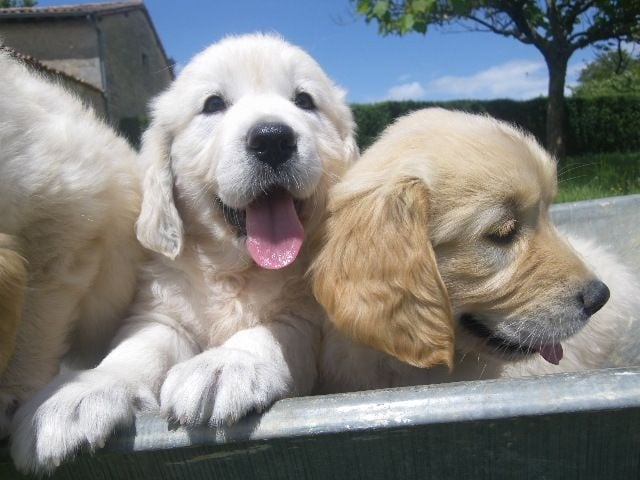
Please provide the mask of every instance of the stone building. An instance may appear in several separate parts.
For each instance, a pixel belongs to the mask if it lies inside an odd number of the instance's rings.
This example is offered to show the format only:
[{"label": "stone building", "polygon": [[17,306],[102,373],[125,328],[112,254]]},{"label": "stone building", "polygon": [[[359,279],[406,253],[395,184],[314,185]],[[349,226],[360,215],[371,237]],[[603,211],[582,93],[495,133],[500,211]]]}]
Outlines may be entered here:
[{"label": "stone building", "polygon": [[84,103],[93,107],[100,117],[106,118],[106,104],[104,95],[101,89],[77,77],[62,71],[46,65],[29,55],[23,54],[10,47],[0,45],[0,50],[19,60],[35,71],[49,80],[62,85],[68,90],[73,91],[76,95],[82,99]]},{"label": "stone building", "polygon": [[0,37],[2,44],[13,49],[50,76],[58,73],[60,82],[74,90],[97,111],[135,143],[139,140],[140,129],[146,117],[148,100],[167,86],[173,79],[172,61],[167,57],[145,5],[141,0],[62,6],[0,9]]}]

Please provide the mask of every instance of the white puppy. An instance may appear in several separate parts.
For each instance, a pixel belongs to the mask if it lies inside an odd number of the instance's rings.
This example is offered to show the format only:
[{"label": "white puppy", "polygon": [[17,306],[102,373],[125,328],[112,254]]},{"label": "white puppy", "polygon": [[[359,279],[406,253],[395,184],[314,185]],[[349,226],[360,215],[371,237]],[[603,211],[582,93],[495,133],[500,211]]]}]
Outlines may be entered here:
[{"label": "white puppy", "polygon": [[98,367],[55,382],[16,414],[12,453],[18,467],[25,471],[48,471],[83,445],[92,449],[103,444],[116,426],[131,423],[137,407],[153,405],[159,393],[163,413],[186,425],[231,423],[251,410],[261,410],[282,397],[309,393],[315,381],[322,313],[313,300],[304,277],[308,262],[303,237],[311,235],[323,214],[326,191],[358,153],[353,137],[354,121],[341,93],[306,53],[275,36],[251,35],[227,38],[196,56],[184,69],[171,87],[154,102],[151,127],[144,137],[142,155],[147,164],[143,203],[136,230],[141,243],[158,254],[143,271],[140,291],[131,316],[115,340],[113,350]]},{"label": "white puppy", "polygon": [[0,82],[4,92],[0,97],[0,333],[0,437],[7,433],[10,418],[15,408],[52,379],[58,372],[62,357],[69,351],[76,358],[93,364],[105,353],[133,297],[136,267],[142,251],[135,237],[134,226],[141,200],[136,154],[123,139],[119,138],[77,99],[60,87],[36,75],[5,52],[0,52]]}]

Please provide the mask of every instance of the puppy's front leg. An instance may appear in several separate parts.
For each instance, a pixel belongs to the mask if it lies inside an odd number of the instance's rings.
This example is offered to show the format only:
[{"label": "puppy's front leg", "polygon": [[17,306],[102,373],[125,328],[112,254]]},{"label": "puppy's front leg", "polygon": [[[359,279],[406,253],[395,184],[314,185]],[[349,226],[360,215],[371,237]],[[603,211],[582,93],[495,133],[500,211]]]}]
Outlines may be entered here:
[{"label": "puppy's front leg", "polygon": [[134,317],[120,331],[114,342],[115,348],[95,369],[61,374],[16,412],[12,428],[12,439],[11,452],[17,468],[23,472],[36,473],[49,472],[81,448],[92,450],[101,447],[116,428],[131,425],[137,410],[157,407],[157,395],[166,371],[174,364],[197,353],[194,345],[172,328],[164,324],[154,322],[148,317]]},{"label": "puppy's front leg", "polygon": [[262,411],[278,399],[310,393],[316,378],[316,361],[319,331],[313,324],[300,322],[294,323],[274,322],[238,332],[219,347],[212,348],[172,368],[161,390],[161,407],[164,414],[186,425],[208,424],[214,426],[233,423],[251,410]]}]

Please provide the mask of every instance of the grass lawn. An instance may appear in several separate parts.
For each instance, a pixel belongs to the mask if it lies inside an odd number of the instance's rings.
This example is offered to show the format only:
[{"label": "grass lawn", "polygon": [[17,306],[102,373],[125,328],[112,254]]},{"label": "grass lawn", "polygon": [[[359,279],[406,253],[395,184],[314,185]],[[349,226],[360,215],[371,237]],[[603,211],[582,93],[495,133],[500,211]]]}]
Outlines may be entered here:
[{"label": "grass lawn", "polygon": [[585,156],[568,158],[566,163],[560,167],[558,172],[559,184],[559,192],[555,199],[556,203],[584,200],[612,196],[640,193],[640,152],[632,153],[619,153],[597,154]]}]

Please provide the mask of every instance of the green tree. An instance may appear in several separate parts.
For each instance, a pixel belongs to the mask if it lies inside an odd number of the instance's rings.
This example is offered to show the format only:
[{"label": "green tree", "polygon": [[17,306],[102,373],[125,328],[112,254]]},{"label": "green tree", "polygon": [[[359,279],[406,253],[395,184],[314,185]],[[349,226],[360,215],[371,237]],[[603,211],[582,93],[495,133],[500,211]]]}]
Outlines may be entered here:
[{"label": "green tree", "polygon": [[27,7],[31,7],[36,6],[38,2],[35,0],[0,0],[0,8],[6,8]]},{"label": "green tree", "polygon": [[611,41],[630,41],[638,37],[640,30],[640,0],[350,0],[356,4],[356,11],[369,22],[377,21],[380,34],[405,34],[413,31],[425,34],[429,26],[446,27],[457,26],[467,30],[492,32],[536,47],[545,59],[549,75],[546,136],[547,148],[562,160],[566,154],[563,132],[564,118],[564,94],[568,62],[574,52],[587,46],[601,44]]},{"label": "green tree", "polygon": [[619,48],[613,51],[609,50],[600,55],[592,62],[586,65],[579,75],[578,85],[572,88],[573,94],[577,96],[588,97],[607,95],[640,95],[640,55],[636,55]]}]

